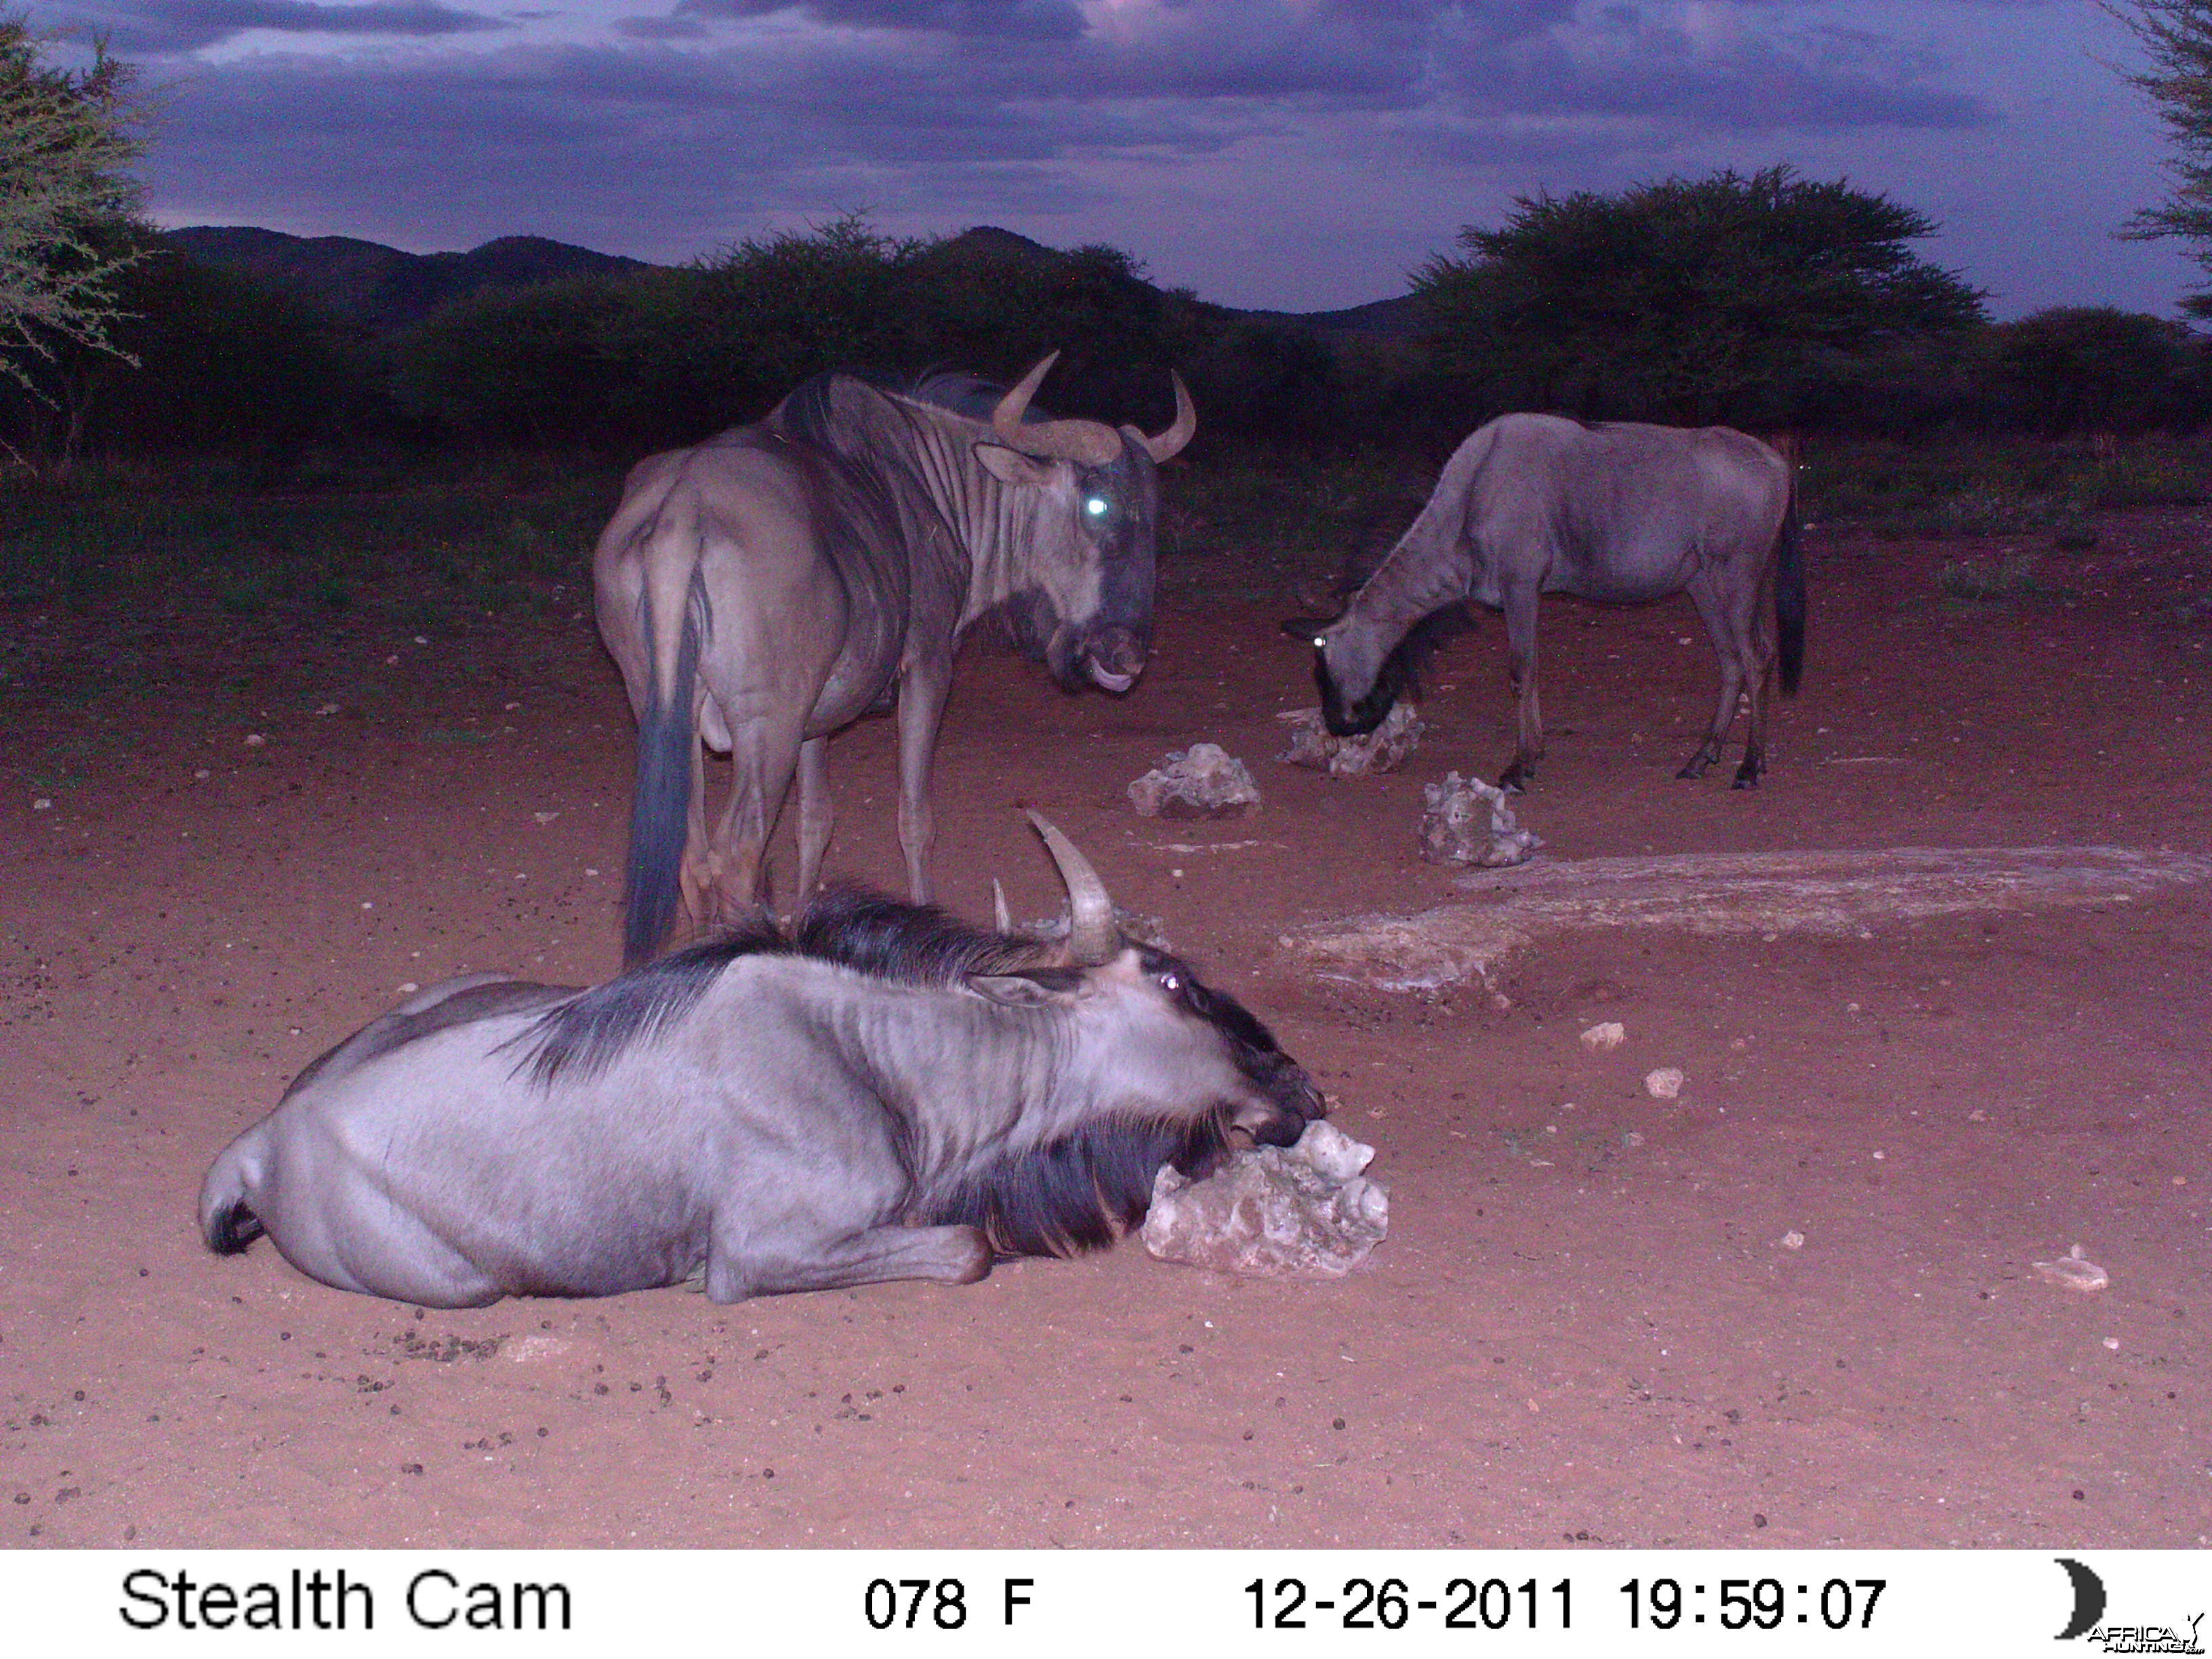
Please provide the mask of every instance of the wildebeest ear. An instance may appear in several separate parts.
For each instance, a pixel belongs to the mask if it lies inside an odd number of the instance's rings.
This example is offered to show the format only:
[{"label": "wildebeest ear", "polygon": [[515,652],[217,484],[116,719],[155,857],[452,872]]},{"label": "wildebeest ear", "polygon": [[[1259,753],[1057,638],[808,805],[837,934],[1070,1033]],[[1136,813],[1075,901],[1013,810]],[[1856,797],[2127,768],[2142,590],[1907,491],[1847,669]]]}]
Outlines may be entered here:
[{"label": "wildebeest ear", "polygon": [[1323,617],[1293,617],[1282,622],[1279,625],[1285,635],[1318,647],[1322,643],[1322,635],[1332,623],[1334,619]]},{"label": "wildebeest ear", "polygon": [[1029,973],[967,975],[964,982],[969,989],[987,1000],[1010,1007],[1065,1006],[1075,1002],[1084,981],[1082,971],[1070,969],[1040,969]]},{"label": "wildebeest ear", "polygon": [[980,441],[973,446],[975,456],[1000,482],[1014,487],[1041,488],[1052,477],[1052,463],[1029,457],[1005,446]]}]

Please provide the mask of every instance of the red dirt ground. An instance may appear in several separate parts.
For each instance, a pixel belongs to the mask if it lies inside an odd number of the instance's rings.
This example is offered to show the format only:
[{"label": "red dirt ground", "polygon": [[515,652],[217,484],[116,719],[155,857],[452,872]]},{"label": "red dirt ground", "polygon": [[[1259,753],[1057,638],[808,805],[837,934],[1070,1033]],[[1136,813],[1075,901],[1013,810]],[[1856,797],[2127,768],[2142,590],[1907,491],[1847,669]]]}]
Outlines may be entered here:
[{"label": "red dirt ground", "polygon": [[[487,965],[580,983],[612,971],[631,736],[615,675],[580,612],[430,637],[366,628],[312,643],[203,623],[139,629],[25,612],[4,619],[33,674],[3,700],[0,1060],[0,1543],[74,1546],[2197,1546],[2212,1528],[2206,894],[2091,909],[1902,923],[1862,940],[1702,939],[1662,930],[1571,935],[1524,951],[1501,986],[1431,1001],[1330,989],[1276,945],[1285,927],[1446,899],[1451,876],[1413,857],[1421,782],[1507,757],[1498,625],[1453,647],[1431,690],[1429,740],[1402,774],[1340,782],[1279,765],[1276,710],[1311,702],[1304,653],[1273,631],[1291,602],[1199,568],[1167,572],[1158,655],[1130,698],[1066,697],[1014,658],[968,655],[939,756],[942,896],[979,917],[998,873],[1024,915],[1048,908],[1054,884],[1015,807],[1037,804],[1318,1074],[1392,1194],[1392,1233],[1360,1272],[1333,1284],[1236,1279],[1154,1262],[1134,1245],[1082,1261],[1007,1264],[974,1288],[906,1285],[717,1307],[686,1290],[429,1314],[308,1283],[268,1248],[218,1261],[196,1238],[192,1206],[206,1163],[306,1061],[418,984]],[[2185,509],[2109,519],[2095,551],[2045,562],[2071,593],[1968,607],[1943,598],[1940,566],[2006,549],[1814,534],[1809,668],[1759,793],[1673,779],[1711,697],[1713,661],[1686,600],[1630,613],[1546,606],[1549,767],[1522,811],[1558,858],[1675,851],[2091,843],[2211,851],[2204,520]],[[1122,788],[1169,750],[1205,738],[1249,760],[1267,799],[1242,823],[1162,823],[1133,817]],[[888,724],[871,722],[832,745],[839,872],[895,884]],[[2079,1243],[2112,1277],[2101,1294],[2055,1289],[2029,1267]],[[1626,1024],[1625,1047],[1592,1056],[1576,1036],[1597,1018]],[[1647,1099],[1642,1076],[1669,1064],[1690,1078],[1680,1101]]]}]

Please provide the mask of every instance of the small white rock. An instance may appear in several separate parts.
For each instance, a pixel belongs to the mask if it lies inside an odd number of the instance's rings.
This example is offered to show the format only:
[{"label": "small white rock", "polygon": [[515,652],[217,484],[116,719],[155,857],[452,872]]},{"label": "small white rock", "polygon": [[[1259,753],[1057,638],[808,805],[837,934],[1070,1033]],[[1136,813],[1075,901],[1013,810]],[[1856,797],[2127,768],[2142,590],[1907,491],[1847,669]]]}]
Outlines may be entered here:
[{"label": "small white rock", "polygon": [[2037,1276],[2048,1283],[2085,1292],[2097,1291],[2108,1288],[2110,1277],[2102,1267],[2085,1259],[2082,1247],[2076,1243],[2069,1255],[2052,1261],[2040,1261],[2031,1264]]},{"label": "small white rock", "polygon": [[1686,1082],[1685,1073],[1678,1067],[1660,1067],[1649,1072],[1644,1080],[1644,1088],[1650,1097],[1656,1099],[1674,1099],[1680,1097]]},{"label": "small white rock", "polygon": [[340,706],[334,702],[326,702],[317,708],[315,714],[319,717],[327,717],[334,715],[340,712]]},{"label": "small white rock", "polygon": [[1626,1039],[1625,1027],[1620,1021],[1607,1021],[1595,1024],[1581,1032],[1579,1041],[1584,1048],[1593,1053],[1608,1052],[1620,1046]]},{"label": "small white rock", "polygon": [[258,747],[265,745],[266,738],[262,733],[249,733],[244,739],[245,746]]},{"label": "small white rock", "polygon": [[[46,811],[52,809],[52,800],[49,798],[36,798],[33,804],[32,810],[35,811]],[[205,776],[204,772],[201,775]]]},{"label": "small white rock", "polygon": [[1793,1251],[1802,1249],[1805,1243],[1805,1236],[1797,1231],[1793,1230],[1784,1234],[1778,1242],[1782,1248]]}]

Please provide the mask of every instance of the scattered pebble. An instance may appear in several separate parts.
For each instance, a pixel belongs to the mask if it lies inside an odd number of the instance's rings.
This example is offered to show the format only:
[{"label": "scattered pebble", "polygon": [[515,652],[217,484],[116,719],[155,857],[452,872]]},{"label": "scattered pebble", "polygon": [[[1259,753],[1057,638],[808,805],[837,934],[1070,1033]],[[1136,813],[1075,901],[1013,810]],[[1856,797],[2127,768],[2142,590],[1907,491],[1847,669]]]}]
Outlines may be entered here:
[{"label": "scattered pebble", "polygon": [[2109,1336],[2102,1340],[2102,1346],[2109,1351],[2118,1352],[2120,1346],[2119,1340],[2116,1337]]},{"label": "scattered pebble", "polygon": [[1222,1271],[1269,1276],[1336,1278],[1351,1271],[1384,1236],[1388,1221],[1388,1193],[1362,1174],[1374,1151],[1323,1121],[1315,1121],[1293,1148],[1264,1146],[1232,1153],[1212,1176],[1194,1183],[1168,1166],[1160,1170],[1141,1234],[1146,1250],[1158,1259]]},{"label": "scattered pebble", "polygon": [[334,702],[326,702],[314,710],[318,717],[327,717],[334,715],[340,712],[340,706]]},{"label": "scattered pebble", "polygon": [[244,741],[245,746],[258,747],[265,745],[266,738],[262,733],[248,733]]},{"label": "scattered pebble", "polygon": [[1126,793],[1139,816],[1177,818],[1243,817],[1258,809],[1261,796],[1245,764],[1215,744],[1200,743],[1167,756],[1158,767],[1130,783]]},{"label": "scattered pebble", "polygon": [[1608,1021],[1594,1024],[1580,1033],[1579,1041],[1584,1048],[1593,1053],[1608,1052],[1620,1046],[1626,1039],[1625,1026],[1620,1022]]},{"label": "scattered pebble", "polygon": [[396,988],[400,994],[411,994],[421,988],[416,981],[402,981]]},{"label": "scattered pebble", "polygon": [[2075,1243],[2067,1255],[2052,1261],[2039,1261],[2031,1264],[2037,1276],[2048,1283],[2085,1292],[2100,1291],[2109,1286],[2109,1276],[2104,1268],[2085,1259],[2082,1245]]},{"label": "scattered pebble", "polygon": [[[32,809],[35,811],[44,811],[52,810],[52,800],[49,798],[38,798],[33,800]],[[203,771],[199,775],[204,777],[207,775]]]},{"label": "scattered pebble", "polygon": [[1802,1232],[1793,1230],[1784,1234],[1778,1242],[1782,1248],[1794,1251],[1802,1249],[1805,1243],[1805,1237]]},{"label": "scattered pebble", "polygon": [[533,812],[532,816],[536,823],[541,825],[547,825],[556,820],[562,814],[557,811]]},{"label": "scattered pebble", "polygon": [[1419,854],[1430,862],[1500,869],[1525,862],[1545,844],[1540,836],[1520,826],[1504,791],[1475,778],[1462,781],[1455,772],[1449,772],[1442,782],[1423,786],[1424,812],[1419,830]]},{"label": "scattered pebble", "polygon": [[1660,1067],[1649,1072],[1643,1081],[1648,1096],[1656,1099],[1674,1099],[1680,1097],[1686,1081],[1684,1072],[1678,1067]]},{"label": "scattered pebble", "polygon": [[1275,717],[1289,727],[1290,749],[1278,758],[1286,763],[1323,771],[1332,777],[1356,776],[1395,770],[1417,745],[1425,726],[1411,702],[1401,701],[1375,731],[1357,736],[1338,737],[1328,732],[1318,707],[1280,712]]}]

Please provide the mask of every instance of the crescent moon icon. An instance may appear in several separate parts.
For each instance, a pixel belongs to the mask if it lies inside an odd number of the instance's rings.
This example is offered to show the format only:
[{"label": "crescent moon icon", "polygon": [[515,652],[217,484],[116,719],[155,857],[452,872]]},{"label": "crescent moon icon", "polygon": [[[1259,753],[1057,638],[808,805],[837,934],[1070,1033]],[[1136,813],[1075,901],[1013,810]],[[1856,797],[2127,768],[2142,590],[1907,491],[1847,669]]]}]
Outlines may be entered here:
[{"label": "crescent moon icon", "polygon": [[2106,1603],[2106,1589],[2098,1573],[2080,1561],[2066,1558],[2056,1558],[2069,1576],[2075,1601],[2070,1623],[2055,1639],[2075,1640],[2095,1626],[2103,1615]]}]

